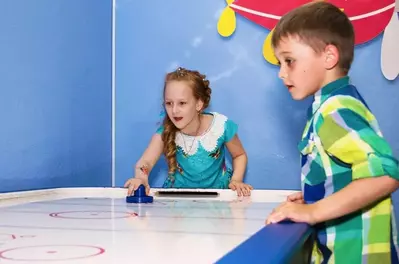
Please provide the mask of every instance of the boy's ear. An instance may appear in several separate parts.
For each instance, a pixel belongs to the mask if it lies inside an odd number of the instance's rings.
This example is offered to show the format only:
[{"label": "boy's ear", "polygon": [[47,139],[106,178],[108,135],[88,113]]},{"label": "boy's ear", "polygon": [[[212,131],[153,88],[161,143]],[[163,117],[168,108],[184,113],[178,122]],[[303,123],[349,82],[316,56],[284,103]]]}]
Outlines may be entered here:
[{"label": "boy's ear", "polygon": [[329,70],[330,70],[337,66],[339,61],[339,52],[336,46],[331,44],[330,44],[326,46],[324,52],[325,62],[324,60],[325,68]]}]

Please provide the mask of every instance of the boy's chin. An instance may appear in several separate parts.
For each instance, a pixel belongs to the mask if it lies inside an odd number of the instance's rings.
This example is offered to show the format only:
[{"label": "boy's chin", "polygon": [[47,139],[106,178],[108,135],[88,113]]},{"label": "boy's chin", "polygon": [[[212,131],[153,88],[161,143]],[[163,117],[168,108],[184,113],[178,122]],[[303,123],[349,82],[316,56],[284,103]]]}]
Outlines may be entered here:
[{"label": "boy's chin", "polygon": [[290,93],[293,99],[298,101],[303,100],[310,96],[311,94],[312,96],[312,93],[308,91],[302,92],[304,91],[290,91]]},{"label": "boy's chin", "polygon": [[299,94],[291,94],[292,98],[297,101],[303,100],[309,96],[306,94],[301,94],[297,93]]}]

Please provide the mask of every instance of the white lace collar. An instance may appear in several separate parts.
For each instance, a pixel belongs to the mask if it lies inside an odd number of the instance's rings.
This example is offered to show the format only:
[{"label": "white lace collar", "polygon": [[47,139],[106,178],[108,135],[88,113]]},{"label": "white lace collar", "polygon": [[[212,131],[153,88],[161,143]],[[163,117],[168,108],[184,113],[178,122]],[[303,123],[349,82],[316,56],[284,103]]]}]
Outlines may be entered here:
[{"label": "white lace collar", "polygon": [[213,116],[213,120],[209,128],[206,132],[199,136],[190,136],[177,131],[175,141],[177,146],[181,147],[183,151],[186,155],[193,155],[197,153],[199,145],[200,144],[206,151],[211,152],[217,148],[217,144],[218,140],[224,133],[225,122],[227,121],[227,117],[223,115],[216,112],[210,112]]}]

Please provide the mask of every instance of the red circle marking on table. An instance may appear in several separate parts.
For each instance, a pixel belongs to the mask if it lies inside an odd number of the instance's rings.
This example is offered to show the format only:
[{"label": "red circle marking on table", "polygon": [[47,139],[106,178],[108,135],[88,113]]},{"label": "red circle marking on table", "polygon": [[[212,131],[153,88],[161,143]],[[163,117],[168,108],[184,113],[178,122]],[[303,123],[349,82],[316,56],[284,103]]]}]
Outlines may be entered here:
[{"label": "red circle marking on table", "polygon": [[[33,261],[31,262],[38,261],[62,261],[82,259],[93,257],[103,254],[105,251],[105,249],[98,247],[94,246],[80,245],[38,245],[36,246],[32,246],[20,247],[12,248],[1,251],[0,252],[0,259],[4,259],[14,261]],[[45,249],[46,247],[52,247],[50,248],[59,247],[76,247],[94,249],[97,251],[89,255],[79,256],[70,258],[58,259],[44,259],[46,258],[36,259],[22,258],[8,257],[7,254],[14,253],[17,251],[29,250],[32,249],[37,250],[41,248],[43,248],[46,250],[44,250],[46,254],[52,254],[52,255],[56,254],[60,252],[60,249],[56,250],[52,250]],[[26,257],[26,254],[22,254],[20,255],[25,255]]]},{"label": "red circle marking on table", "polygon": [[[115,219],[122,218],[137,217],[138,215],[137,213],[133,212],[120,212],[100,211],[66,211],[64,212],[59,212],[51,213],[48,215],[55,218],[74,219],[91,219],[89,220],[96,219]],[[64,216],[68,214],[73,214],[75,213],[86,213],[89,215],[93,215],[95,212],[95,216],[99,216],[97,215],[103,213],[116,214],[124,214],[120,216],[101,217],[82,217]]]}]

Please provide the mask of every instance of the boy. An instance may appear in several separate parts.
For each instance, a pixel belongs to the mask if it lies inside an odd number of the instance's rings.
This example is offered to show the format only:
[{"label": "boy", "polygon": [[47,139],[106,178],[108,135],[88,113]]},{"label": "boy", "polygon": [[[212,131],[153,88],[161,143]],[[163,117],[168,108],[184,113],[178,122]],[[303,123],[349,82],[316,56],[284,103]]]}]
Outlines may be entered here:
[{"label": "boy", "polygon": [[308,112],[308,119],[301,141],[298,146],[301,153],[302,167],[302,192],[289,196],[286,202],[277,207],[266,220],[266,224],[275,223],[287,219],[297,222],[305,222],[314,226],[317,233],[313,260],[318,263],[352,263],[385,264],[398,262],[396,232],[391,195],[399,186],[398,162],[392,155],[391,148],[383,138],[374,115],[347,76],[354,56],[354,30],[347,16],[337,7],[326,2],[312,2],[296,9],[282,17],[275,29],[272,38],[272,43],[275,55],[281,66],[279,75],[294,99],[300,100],[314,94],[314,100]]}]

